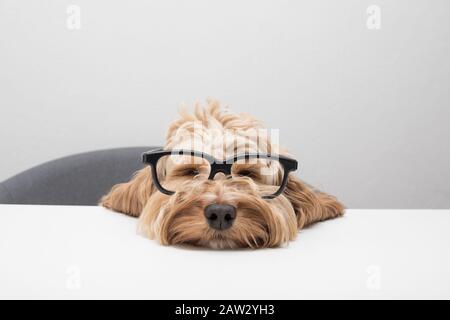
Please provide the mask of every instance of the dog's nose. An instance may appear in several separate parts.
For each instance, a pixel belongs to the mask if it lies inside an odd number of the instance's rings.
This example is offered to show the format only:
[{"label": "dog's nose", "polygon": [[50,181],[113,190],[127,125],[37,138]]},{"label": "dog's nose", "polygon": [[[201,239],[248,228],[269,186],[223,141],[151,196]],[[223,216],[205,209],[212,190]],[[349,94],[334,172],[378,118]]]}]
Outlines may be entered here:
[{"label": "dog's nose", "polygon": [[226,204],[209,204],[204,210],[204,214],[209,226],[217,230],[225,230],[231,227],[236,217],[236,209],[234,206]]}]

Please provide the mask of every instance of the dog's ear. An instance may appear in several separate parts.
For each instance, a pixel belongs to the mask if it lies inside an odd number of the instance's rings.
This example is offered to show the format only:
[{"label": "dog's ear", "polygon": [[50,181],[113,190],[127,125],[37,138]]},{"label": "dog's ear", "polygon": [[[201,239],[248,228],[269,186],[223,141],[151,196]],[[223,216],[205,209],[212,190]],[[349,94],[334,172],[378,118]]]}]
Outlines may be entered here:
[{"label": "dog's ear", "polygon": [[289,200],[291,203],[297,216],[298,228],[299,229],[316,222],[334,218],[344,214],[345,208],[335,197],[314,189],[290,174],[284,194]]},{"label": "dog's ear", "polygon": [[115,185],[107,195],[103,196],[100,202],[101,205],[107,208],[133,216],[138,217],[150,196],[155,190],[152,180],[150,167],[145,167],[136,173],[130,181],[128,182]]}]

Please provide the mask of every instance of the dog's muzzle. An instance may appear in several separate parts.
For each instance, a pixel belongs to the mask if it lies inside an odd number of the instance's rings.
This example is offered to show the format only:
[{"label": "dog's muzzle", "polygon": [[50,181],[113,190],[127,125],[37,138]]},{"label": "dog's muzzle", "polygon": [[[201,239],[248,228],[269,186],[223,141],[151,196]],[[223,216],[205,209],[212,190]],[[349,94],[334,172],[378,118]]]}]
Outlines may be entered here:
[{"label": "dog's muzzle", "polygon": [[217,230],[225,230],[230,228],[233,224],[236,217],[236,209],[234,206],[226,204],[209,204],[204,210],[204,215],[210,227]]}]

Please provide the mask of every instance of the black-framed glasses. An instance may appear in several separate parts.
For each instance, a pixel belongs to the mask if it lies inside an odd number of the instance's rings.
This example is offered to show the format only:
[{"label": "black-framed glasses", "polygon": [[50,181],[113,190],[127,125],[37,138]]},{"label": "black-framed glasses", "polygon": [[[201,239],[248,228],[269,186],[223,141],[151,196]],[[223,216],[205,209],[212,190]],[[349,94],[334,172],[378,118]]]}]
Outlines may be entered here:
[{"label": "black-framed glasses", "polygon": [[245,153],[234,156],[224,160],[219,160],[208,154],[203,152],[182,149],[172,150],[159,149],[146,152],[142,155],[143,162],[150,165],[152,173],[153,182],[159,191],[168,195],[173,195],[179,185],[185,181],[194,180],[213,180],[217,173],[223,173],[227,179],[238,177],[249,177],[257,183],[262,197],[268,199],[274,198],[283,192],[287,183],[289,173],[297,170],[298,165],[297,160],[280,155],[257,153]]}]

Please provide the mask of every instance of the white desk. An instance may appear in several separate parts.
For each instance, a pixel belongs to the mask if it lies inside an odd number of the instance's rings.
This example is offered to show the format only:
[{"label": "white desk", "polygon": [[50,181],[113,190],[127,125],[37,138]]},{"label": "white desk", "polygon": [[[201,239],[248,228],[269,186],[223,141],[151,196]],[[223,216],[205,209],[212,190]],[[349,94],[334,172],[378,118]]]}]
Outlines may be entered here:
[{"label": "white desk", "polygon": [[181,298],[242,299],[359,298],[450,298],[450,210],[443,211],[425,210],[349,210],[344,218],[322,223],[300,233],[296,241],[284,248],[260,250],[220,251],[185,249],[162,246],[136,234],[136,220],[98,207],[18,206],[0,205],[0,298]]}]

